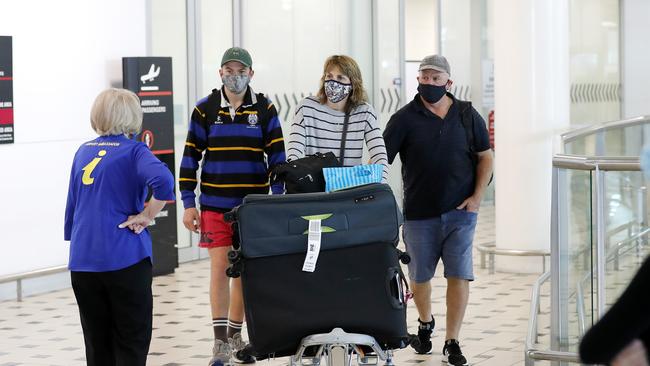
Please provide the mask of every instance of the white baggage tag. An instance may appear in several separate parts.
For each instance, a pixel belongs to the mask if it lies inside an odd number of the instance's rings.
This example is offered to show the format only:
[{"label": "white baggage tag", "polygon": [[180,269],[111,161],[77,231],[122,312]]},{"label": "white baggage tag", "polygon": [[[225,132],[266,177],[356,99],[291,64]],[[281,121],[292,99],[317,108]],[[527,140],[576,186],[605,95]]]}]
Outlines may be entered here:
[{"label": "white baggage tag", "polygon": [[321,243],[321,219],[315,220],[309,220],[308,240],[306,257],[303,266],[302,270],[306,272],[314,272],[316,265],[317,260],[319,255]]}]

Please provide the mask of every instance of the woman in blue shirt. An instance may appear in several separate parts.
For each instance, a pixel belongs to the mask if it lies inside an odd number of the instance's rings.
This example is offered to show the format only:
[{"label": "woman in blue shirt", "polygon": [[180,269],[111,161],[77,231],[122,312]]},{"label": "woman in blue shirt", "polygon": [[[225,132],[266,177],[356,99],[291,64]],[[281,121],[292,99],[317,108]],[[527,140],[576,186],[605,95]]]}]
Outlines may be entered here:
[{"label": "woman in blue shirt", "polygon": [[[65,216],[65,240],[70,241],[69,265],[74,293],[78,303],[86,348],[87,365],[145,365],[152,333],[152,252],[150,235],[146,228],[169,200],[174,200],[174,181],[169,169],[152,154],[145,144],[128,138],[141,130],[143,116],[138,97],[132,92],[121,89],[108,89],[98,95],[91,110],[91,125],[99,137],[80,146],[73,159]],[[153,194],[145,207],[149,187]]]}]

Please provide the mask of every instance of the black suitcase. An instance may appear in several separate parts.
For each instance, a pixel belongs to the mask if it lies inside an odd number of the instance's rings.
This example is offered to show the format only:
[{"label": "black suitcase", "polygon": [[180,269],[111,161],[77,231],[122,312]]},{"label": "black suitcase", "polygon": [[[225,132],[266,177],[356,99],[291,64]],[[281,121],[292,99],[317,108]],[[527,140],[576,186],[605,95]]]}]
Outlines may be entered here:
[{"label": "black suitcase", "polygon": [[[247,196],[243,204],[231,213],[230,218],[235,220],[240,243],[239,250],[231,253],[230,275],[241,275],[248,333],[252,347],[259,358],[292,355],[303,337],[317,333],[327,333],[337,326],[347,332],[367,334],[374,337],[384,349],[404,348],[407,344],[406,309],[402,285],[405,281],[399,263],[400,258],[407,258],[396,247],[401,216],[390,187],[383,184],[374,184],[338,192],[297,194],[281,196],[255,195]],[[307,251],[308,218],[322,217],[321,247],[314,272],[302,271]]]}]

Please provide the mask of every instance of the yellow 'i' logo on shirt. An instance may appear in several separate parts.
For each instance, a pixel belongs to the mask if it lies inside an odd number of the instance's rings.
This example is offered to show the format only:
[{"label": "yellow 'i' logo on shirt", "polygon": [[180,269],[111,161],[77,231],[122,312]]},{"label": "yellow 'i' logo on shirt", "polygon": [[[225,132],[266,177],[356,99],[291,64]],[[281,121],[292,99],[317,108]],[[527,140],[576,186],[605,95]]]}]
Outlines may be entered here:
[{"label": "yellow 'i' logo on shirt", "polygon": [[95,178],[91,177],[91,174],[97,165],[102,159],[101,157],[102,157],[106,154],[106,150],[100,150],[98,153],[99,157],[94,158],[93,160],[82,169],[84,173],[82,177],[82,181],[84,185],[89,185],[93,184]]}]

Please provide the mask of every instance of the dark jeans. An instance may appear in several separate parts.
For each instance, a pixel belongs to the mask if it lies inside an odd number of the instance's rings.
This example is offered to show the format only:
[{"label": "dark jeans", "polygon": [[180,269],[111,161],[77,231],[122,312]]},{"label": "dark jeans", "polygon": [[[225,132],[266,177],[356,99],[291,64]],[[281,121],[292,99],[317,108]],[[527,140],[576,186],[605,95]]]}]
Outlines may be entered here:
[{"label": "dark jeans", "polygon": [[85,343],[87,364],[91,366],[116,365],[122,366],[145,365],[152,334],[152,266],[150,260],[146,258],[138,263],[121,270],[105,272],[71,272],[72,285],[79,308]]}]

